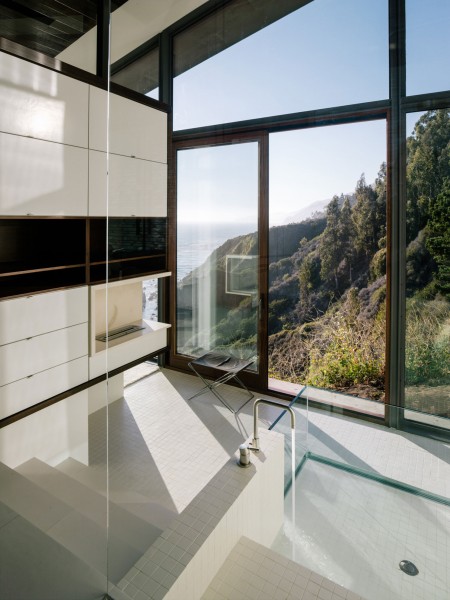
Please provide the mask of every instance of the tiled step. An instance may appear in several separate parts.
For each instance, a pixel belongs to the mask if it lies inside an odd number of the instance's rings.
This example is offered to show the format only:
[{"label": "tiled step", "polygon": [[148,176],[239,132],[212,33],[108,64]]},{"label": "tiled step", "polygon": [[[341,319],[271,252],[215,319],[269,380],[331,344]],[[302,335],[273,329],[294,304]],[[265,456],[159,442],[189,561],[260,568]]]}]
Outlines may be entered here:
[{"label": "tiled step", "polygon": [[[112,489],[110,491],[110,500],[116,505],[121,507],[130,513],[159,529],[163,530],[167,528],[171,522],[177,515],[173,510],[150,500],[144,495],[129,489],[119,491]],[[106,497],[106,474],[104,473],[100,477],[98,471],[86,466],[72,458],[68,458],[55,467],[56,469],[100,494]]]},{"label": "tiled step", "polygon": [[5,600],[77,600],[84,599],[99,600],[104,597],[106,586],[106,577],[87,564],[8,507],[0,502],[0,599]]},{"label": "tiled step", "polygon": [[363,600],[360,596],[271,550],[245,537],[241,537],[203,595],[201,600],[252,600],[256,599],[261,600]]},{"label": "tiled step", "polygon": [[141,553],[145,552],[159,536],[162,530],[143,520],[119,506],[110,502],[108,507],[106,498],[77,480],[37,459],[33,458],[15,469],[28,479],[74,509],[79,513],[90,519],[102,527],[106,527],[107,507],[109,511],[109,532]]},{"label": "tiled step", "polygon": [[0,463],[0,501],[12,510],[78,557],[84,562],[103,574],[107,573],[110,580],[114,582],[119,581],[130,568],[139,558],[141,553],[113,534],[107,535],[106,529],[73,509],[72,507],[41,488],[14,470]]}]

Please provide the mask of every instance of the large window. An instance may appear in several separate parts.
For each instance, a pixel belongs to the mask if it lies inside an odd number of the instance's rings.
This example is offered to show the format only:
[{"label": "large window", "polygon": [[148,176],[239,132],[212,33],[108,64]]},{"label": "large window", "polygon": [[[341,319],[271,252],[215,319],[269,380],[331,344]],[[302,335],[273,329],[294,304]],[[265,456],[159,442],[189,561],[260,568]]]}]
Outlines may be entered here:
[{"label": "large window", "polygon": [[158,100],[159,98],[159,47],[155,46],[149,50],[132,62],[121,67],[120,62],[112,67],[112,72],[111,81],[138,92]]},{"label": "large window", "polygon": [[435,92],[446,90],[450,90],[450,3],[446,0],[406,0],[406,33],[407,91],[408,95]]},{"label": "large window", "polygon": [[405,397],[406,417],[412,420],[418,420],[437,425],[443,425],[450,416],[450,162],[449,158],[450,140],[450,109],[443,109],[419,114],[415,113],[408,115],[407,162],[407,195],[406,300],[406,382]]},{"label": "large window", "polygon": [[[261,1],[258,10],[247,6],[255,4],[238,0],[176,36],[174,42],[174,130],[348,104],[388,98],[388,29],[387,0],[323,0],[280,3]],[[293,10],[295,5],[300,8],[281,19],[283,4]],[[254,20],[260,21],[259,31],[254,32]],[[279,5],[277,16],[273,5]],[[234,35],[239,30],[240,38]]]},{"label": "large window", "polygon": [[308,398],[383,415],[383,407],[360,399],[375,400],[382,403],[385,399],[386,255],[386,121],[376,121],[275,133],[270,136],[270,162],[269,299],[269,387],[285,391],[298,392],[307,385]]}]

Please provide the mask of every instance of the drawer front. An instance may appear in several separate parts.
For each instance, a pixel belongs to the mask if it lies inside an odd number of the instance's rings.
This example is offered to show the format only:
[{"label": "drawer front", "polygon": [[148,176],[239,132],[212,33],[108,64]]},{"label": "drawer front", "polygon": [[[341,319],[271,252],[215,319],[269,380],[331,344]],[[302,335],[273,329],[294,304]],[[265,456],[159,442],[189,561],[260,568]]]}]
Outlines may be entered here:
[{"label": "drawer front", "polygon": [[[111,93],[109,111],[110,117],[109,140],[109,152],[130,157],[134,156],[140,158],[165,163],[167,162],[167,114],[161,111],[127,99]],[[107,96],[106,91],[90,86],[89,148],[106,152],[107,128],[106,116]]]},{"label": "drawer front", "polygon": [[[109,188],[108,211],[109,216],[126,216],[163,217],[167,216],[167,165],[145,160],[110,154],[109,159]],[[106,216],[107,180],[107,156],[105,152],[89,151],[89,212],[90,216]]]},{"label": "drawer front", "polygon": [[[168,328],[164,327],[156,330],[151,333],[141,336],[108,348],[108,369],[111,371],[135,360],[157,351],[163,348],[167,345],[167,336]],[[106,368],[105,352],[100,352],[90,357],[89,361],[90,377],[92,379],[100,375],[105,373]]]},{"label": "drawer front", "polygon": [[88,380],[88,357],[84,357],[77,359],[7,385],[0,387],[0,419],[7,417],[83,383]]},{"label": "drawer front", "polygon": [[0,131],[83,147],[87,148],[88,134],[88,103],[89,85],[7,54],[0,52]]},{"label": "drawer front", "polygon": [[0,347],[0,385],[5,385],[81,357],[88,354],[88,324],[82,324],[52,332],[9,344]]},{"label": "drawer front", "polygon": [[34,295],[0,302],[0,346],[60,329],[88,322],[88,286],[83,287]]},{"label": "drawer front", "polygon": [[83,216],[87,215],[88,175],[88,153],[87,149],[13,135],[0,133],[0,215],[62,215]]}]

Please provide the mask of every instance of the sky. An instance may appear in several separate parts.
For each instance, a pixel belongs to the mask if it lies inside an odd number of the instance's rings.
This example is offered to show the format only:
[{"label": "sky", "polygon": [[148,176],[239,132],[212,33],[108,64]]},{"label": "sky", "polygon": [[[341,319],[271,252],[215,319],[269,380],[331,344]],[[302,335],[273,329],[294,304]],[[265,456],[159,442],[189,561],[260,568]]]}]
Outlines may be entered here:
[{"label": "sky", "polygon": [[[174,128],[179,129],[383,99],[388,98],[388,0],[316,0],[176,78],[174,82]],[[271,224],[281,223],[290,214],[314,202],[329,199],[334,195],[353,191],[358,178],[364,172],[368,183],[373,183],[381,164],[386,158],[386,126],[384,121],[378,121],[274,134],[270,135],[270,206]],[[221,157],[219,149],[183,151],[183,166],[179,172],[179,218],[186,221],[233,220],[237,214],[244,220],[253,220],[253,197],[256,166],[252,152],[234,145],[235,160],[228,148]],[[407,0],[408,94],[450,89],[450,0]],[[214,199],[214,210],[208,209],[207,196]],[[210,170],[206,169],[206,154]]]}]

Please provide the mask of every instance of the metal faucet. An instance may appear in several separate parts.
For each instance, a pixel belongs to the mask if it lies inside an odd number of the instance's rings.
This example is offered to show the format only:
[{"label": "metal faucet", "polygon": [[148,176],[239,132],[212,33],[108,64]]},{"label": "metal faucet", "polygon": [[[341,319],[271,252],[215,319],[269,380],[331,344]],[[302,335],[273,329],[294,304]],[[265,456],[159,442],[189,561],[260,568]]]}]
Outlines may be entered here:
[{"label": "metal faucet", "polygon": [[252,442],[248,447],[251,450],[256,451],[260,450],[259,442],[258,427],[258,408],[260,404],[265,404],[271,406],[277,407],[290,412],[291,422],[291,429],[295,430],[295,412],[291,407],[284,404],[276,401],[260,398],[255,401],[253,406],[254,428],[254,434]]}]

